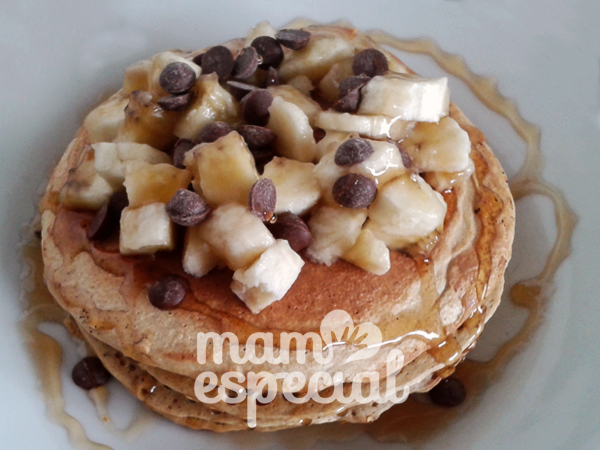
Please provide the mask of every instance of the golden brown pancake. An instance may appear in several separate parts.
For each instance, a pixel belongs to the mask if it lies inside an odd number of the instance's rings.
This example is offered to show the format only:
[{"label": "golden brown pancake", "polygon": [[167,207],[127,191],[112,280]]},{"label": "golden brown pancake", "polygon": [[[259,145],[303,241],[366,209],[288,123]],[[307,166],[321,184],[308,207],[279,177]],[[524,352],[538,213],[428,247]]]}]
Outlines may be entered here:
[{"label": "golden brown pancake", "polygon": [[[306,364],[289,364],[284,371],[301,370],[307,377],[322,370],[332,374],[342,369],[346,382],[363,370],[375,370],[384,376],[387,351],[396,347],[404,353],[404,367],[397,376],[399,389],[405,386],[411,391],[429,390],[440,378],[436,372],[461,360],[442,351],[450,347],[464,357],[497,307],[504,282],[504,271],[510,258],[514,229],[514,205],[505,174],[482,135],[453,103],[449,113],[469,135],[475,171],[471,177],[460,180],[442,194],[448,206],[442,232],[429,244],[391,252],[391,270],[380,277],[341,260],[329,266],[315,263],[302,254],[305,264],[298,278],[285,297],[255,315],[230,290],[232,271],[217,269],[198,279],[183,272],[180,251],[164,252],[149,256],[121,256],[116,242],[93,243],[85,235],[94,212],[72,210],[59,203],[59,197],[68,180],[70,171],[91,155],[87,130],[81,127],[53,173],[42,202],[42,240],[46,283],[59,304],[71,315],[96,353],[111,372],[149,407],[172,420],[191,427],[222,431],[246,428],[243,405],[218,404],[210,407],[189,399],[194,378],[203,371],[280,372],[282,367],[269,364],[234,364],[228,357],[219,365],[210,360],[201,367],[196,358],[197,332],[234,333],[242,342],[254,332],[316,332],[327,312],[338,309],[348,312],[356,325],[370,321],[381,329],[384,343],[379,352],[367,360],[343,363],[357,349],[351,342],[339,347],[331,363],[323,367],[308,356]],[[350,405],[342,413],[329,406],[311,402],[294,409],[279,396],[272,404],[259,408],[258,429],[268,430],[296,426],[305,419],[317,424],[336,420],[361,421],[377,416],[391,405],[365,406]],[[167,311],[154,308],[148,300],[147,287],[167,272],[187,278],[192,289],[177,309]],[[309,28],[314,33],[335,33],[355,40],[357,49],[378,46],[353,30],[333,27]],[[141,377],[157,388],[150,394],[141,391],[136,380]],[[126,359],[132,367],[131,372],[119,362]],[[239,48],[240,41],[233,41],[229,48]],[[395,59],[396,67],[405,67]]]}]

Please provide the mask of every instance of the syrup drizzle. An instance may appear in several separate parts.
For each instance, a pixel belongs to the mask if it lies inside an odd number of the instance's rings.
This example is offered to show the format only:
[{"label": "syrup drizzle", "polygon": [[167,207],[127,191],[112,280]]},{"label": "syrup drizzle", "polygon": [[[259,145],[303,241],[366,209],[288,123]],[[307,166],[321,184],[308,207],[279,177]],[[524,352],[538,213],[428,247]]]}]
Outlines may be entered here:
[{"label": "syrup drizzle", "polygon": [[[529,309],[529,315],[525,324],[516,336],[501,347],[493,359],[486,362],[464,361],[456,367],[456,375],[469,389],[468,401],[456,409],[441,408],[411,396],[406,402],[387,411],[378,421],[365,425],[330,424],[308,429],[302,428],[263,435],[252,434],[251,445],[281,441],[289,445],[297,441],[302,448],[310,448],[319,440],[335,439],[340,440],[359,436],[361,430],[378,441],[393,442],[422,442],[434,431],[440,431],[477,402],[478,396],[492,382],[502,375],[502,369],[528,340],[538,325],[545,300],[557,269],[571,252],[571,237],[577,220],[560,190],[544,181],[542,176],[543,160],[539,147],[540,133],[538,127],[524,120],[520,115],[514,102],[498,93],[495,80],[478,76],[472,73],[460,57],[446,54],[430,40],[403,41],[381,32],[372,32],[369,36],[378,43],[403,51],[427,54],[433,58],[441,68],[463,80],[482,103],[505,118],[526,144],[526,159],[519,172],[509,183],[516,201],[529,195],[543,195],[553,202],[558,233],[556,240],[543,270],[534,277],[516,284],[510,291],[511,302]],[[87,437],[80,422],[65,412],[60,377],[62,351],[59,342],[37,329],[41,322],[62,323],[66,315],[56,304],[43,284],[41,254],[38,241],[30,233],[23,245],[24,256],[30,272],[24,278],[25,317],[22,321],[21,326],[39,375],[50,418],[66,429],[72,446],[80,449],[111,450],[107,446],[93,442]],[[458,358],[458,343],[446,338],[432,352],[438,360],[451,361]],[[91,393],[101,420],[110,425],[106,405],[108,390]],[[483,325],[484,311],[476,310],[465,324],[479,335]],[[486,273],[479,273],[478,294],[479,298],[485,295]],[[243,432],[244,439],[231,438],[231,442],[247,447],[250,436]],[[141,417],[129,427],[137,435],[143,428]],[[131,434],[109,425],[109,429],[124,437]],[[438,374],[445,377],[450,373]]]}]

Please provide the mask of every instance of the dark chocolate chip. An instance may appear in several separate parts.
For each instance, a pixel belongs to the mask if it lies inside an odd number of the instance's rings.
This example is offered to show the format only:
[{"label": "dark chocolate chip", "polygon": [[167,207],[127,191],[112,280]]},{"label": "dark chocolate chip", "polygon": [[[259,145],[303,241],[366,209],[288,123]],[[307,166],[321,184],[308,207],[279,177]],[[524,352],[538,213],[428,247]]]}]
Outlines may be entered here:
[{"label": "dark chocolate chip", "polygon": [[401,155],[402,162],[404,167],[407,169],[411,169],[413,166],[413,162],[412,158],[406,151],[401,144],[397,144],[397,146]]},{"label": "dark chocolate chip", "polygon": [[210,212],[210,208],[202,197],[196,193],[189,190],[179,189],[173,196],[166,205],[166,210],[171,220],[177,224],[187,227],[193,226],[198,224],[208,217]]},{"label": "dark chocolate chip", "polygon": [[282,45],[293,50],[298,50],[306,46],[310,42],[311,33],[307,31],[303,30],[291,29],[284,29],[277,32],[275,36],[276,40]]},{"label": "dark chocolate chip", "polygon": [[299,252],[310,245],[312,242],[312,235],[306,223],[299,217],[292,213],[286,212],[278,215],[276,223],[266,225],[276,239],[283,239],[287,240],[290,246],[294,251]]},{"label": "dark chocolate chip", "polygon": [[267,89],[258,89],[251,92],[243,98],[241,104],[244,120],[248,123],[254,125],[263,126],[267,124],[270,116],[269,109],[273,100],[272,94]]},{"label": "dark chocolate chip", "polygon": [[283,60],[284,54],[281,46],[277,40],[268,36],[262,36],[255,38],[250,45],[255,48],[262,59],[262,63],[258,66],[262,69],[266,69],[269,67],[278,67]]},{"label": "dark chocolate chip", "polygon": [[165,110],[172,111],[181,111],[188,107],[191,103],[193,99],[193,94],[190,92],[182,95],[172,95],[160,98],[157,102],[158,105]]},{"label": "dark chocolate chip", "polygon": [[217,121],[219,122],[212,122],[204,126],[200,132],[197,139],[199,143],[209,143],[214,142],[220,138],[229,134],[233,129],[228,123]]},{"label": "dark chocolate chip", "polygon": [[276,139],[276,134],[272,131],[266,128],[254,125],[240,125],[237,131],[243,138],[251,151],[260,149],[268,146]]},{"label": "dark chocolate chip", "polygon": [[385,74],[389,68],[388,61],[385,55],[381,51],[371,48],[362,51],[355,55],[352,66],[353,72],[356,75],[365,75],[371,78],[376,76]]},{"label": "dark chocolate chip", "polygon": [[90,240],[99,241],[104,240],[111,236],[119,227],[121,213],[124,208],[128,206],[128,201],[126,191],[121,191],[112,195],[110,200],[103,205],[95,214],[86,232],[87,238]]},{"label": "dark chocolate chip", "polygon": [[111,376],[110,372],[104,367],[101,361],[98,357],[86,357],[75,365],[72,371],[72,379],[74,383],[82,389],[89,390],[105,385],[110,380]]},{"label": "dark chocolate chip", "polygon": [[276,204],[276,189],[274,184],[269,178],[263,178],[255,182],[250,191],[248,201],[249,208],[251,212],[265,221],[268,221],[272,219]]},{"label": "dark chocolate chip", "polygon": [[235,60],[232,72],[232,77],[238,79],[244,79],[248,78],[255,73],[260,63],[260,59],[258,53],[254,47],[244,47],[238,55]]},{"label": "dark chocolate chip", "polygon": [[370,80],[370,78],[363,75],[356,76],[348,77],[341,81],[338,87],[338,97],[342,98],[349,94],[352,91],[363,88]]},{"label": "dark chocolate chip", "polygon": [[266,72],[265,81],[265,87],[274,86],[280,85],[280,80],[279,75],[277,69],[273,67],[269,67]]},{"label": "dark chocolate chip", "polygon": [[190,90],[193,87],[196,80],[196,74],[192,68],[188,64],[181,62],[174,62],[169,64],[164,68],[159,77],[159,84],[162,88],[164,90],[170,94],[183,94]]},{"label": "dark chocolate chip", "polygon": [[259,174],[263,174],[265,165],[271,161],[275,155],[274,150],[271,146],[268,146],[257,149],[251,151],[254,158],[256,168]]},{"label": "dark chocolate chip", "polygon": [[176,275],[165,275],[151,285],[148,289],[148,295],[150,303],[155,307],[159,309],[166,310],[174,308],[180,304],[184,299],[188,290],[188,281],[181,277]]},{"label": "dark chocolate chip", "polygon": [[351,91],[345,96],[341,98],[333,105],[333,109],[339,112],[346,113],[356,113],[359,108],[361,99],[361,95],[359,89],[354,89],[356,90]]},{"label": "dark chocolate chip", "polygon": [[316,127],[314,127],[313,130],[313,135],[316,143],[317,143],[323,139],[326,135],[326,131],[324,129]]},{"label": "dark chocolate chip", "polygon": [[355,209],[366,208],[374,201],[377,193],[377,188],[375,181],[365,175],[350,173],[339,178],[335,183],[332,190],[333,196],[335,201],[342,206]]},{"label": "dark chocolate chip", "polygon": [[257,87],[249,84],[237,81],[227,81],[226,86],[231,94],[239,100],[240,100],[244,97],[250,92],[258,89]]},{"label": "dark chocolate chip", "polygon": [[334,162],[339,166],[344,166],[342,167],[350,166],[361,163],[370,157],[374,152],[373,145],[368,140],[360,138],[355,138],[344,141],[338,148],[334,157]]},{"label": "dark chocolate chip", "polygon": [[202,61],[204,54],[202,53],[203,54],[196,55],[192,60],[195,64],[201,67],[202,63]]},{"label": "dark chocolate chip", "polygon": [[220,45],[208,49],[203,55],[201,63],[202,73],[205,74],[216,73],[220,80],[224,80],[230,76],[234,66],[234,59],[232,53],[227,47]]},{"label": "dark chocolate chip", "polygon": [[193,148],[196,144],[191,140],[182,138],[177,141],[174,146],[172,160],[173,158],[173,165],[178,168],[183,169],[185,168],[184,162],[185,154]]},{"label": "dark chocolate chip", "polygon": [[429,396],[433,403],[446,407],[455,407],[463,403],[466,398],[466,389],[461,381],[454,377],[449,377],[444,379],[437,385],[429,391]]}]

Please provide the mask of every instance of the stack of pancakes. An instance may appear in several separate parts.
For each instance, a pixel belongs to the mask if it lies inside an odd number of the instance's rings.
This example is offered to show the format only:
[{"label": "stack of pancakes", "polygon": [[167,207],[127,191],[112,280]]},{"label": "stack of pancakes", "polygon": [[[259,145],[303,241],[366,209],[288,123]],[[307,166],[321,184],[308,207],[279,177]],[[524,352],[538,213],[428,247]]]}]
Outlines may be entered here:
[{"label": "stack of pancakes", "polygon": [[[55,169],[41,205],[43,251],[46,283],[58,303],[70,314],[70,329],[83,338],[112,374],[149,408],[178,423],[193,428],[221,431],[248,429],[246,404],[200,403],[193,390],[197,375],[210,370],[218,375],[228,372],[303,372],[307,379],[316,372],[344,372],[344,390],[350,390],[350,381],[358,372],[374,371],[386,378],[386,358],[391,349],[400,349],[404,356],[403,365],[394,375],[397,392],[426,392],[438,383],[469,351],[499,303],[504,281],[503,275],[511,253],[514,225],[514,205],[504,172],[481,134],[453,103],[449,113],[470,136],[475,173],[441,193],[448,207],[442,234],[429,246],[391,252],[391,270],[380,277],[341,260],[329,266],[307,260],[298,278],[284,298],[255,315],[230,291],[231,271],[218,269],[199,279],[184,273],[178,251],[150,256],[122,256],[116,242],[93,243],[85,237],[94,213],[69,209],[59,202],[59,196],[68,179],[70,170],[80,163],[89,145],[87,130],[82,127]],[[357,348],[351,341],[337,345],[333,360],[325,367],[307,355],[306,364],[296,364],[293,349],[289,365],[233,363],[226,354],[220,365],[209,359],[201,366],[197,360],[197,333],[235,333],[242,344],[251,333],[318,332],[323,318],[332,310],[348,311],[355,325],[368,322],[378,326],[384,339],[379,351],[368,359],[344,362]],[[313,401],[301,404],[290,403],[279,390],[273,401],[258,407],[257,429],[265,431],[334,421],[363,422],[374,420],[394,403],[320,403]],[[188,278],[191,292],[177,308],[168,311],[155,308],[148,301],[147,287],[167,272]],[[323,385],[321,395],[326,398],[333,387]]]}]

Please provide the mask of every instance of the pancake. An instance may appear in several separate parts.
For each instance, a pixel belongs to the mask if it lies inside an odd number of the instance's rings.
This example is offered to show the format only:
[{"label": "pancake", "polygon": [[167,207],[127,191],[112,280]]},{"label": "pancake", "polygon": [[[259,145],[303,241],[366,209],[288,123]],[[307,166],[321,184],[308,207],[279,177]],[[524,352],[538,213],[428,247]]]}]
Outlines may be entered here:
[{"label": "pancake", "polygon": [[[89,344],[107,367],[126,387],[152,409],[185,426],[223,431],[247,428],[244,406],[219,403],[210,407],[193,398],[193,381],[201,372],[280,372],[282,366],[268,363],[235,363],[227,353],[220,364],[210,359],[201,366],[197,360],[197,333],[235,333],[243,350],[246,339],[255,332],[273,333],[276,339],[282,332],[317,333],[324,317],[332,310],[347,311],[356,325],[369,322],[381,329],[383,342],[378,353],[367,359],[345,362],[358,348],[352,341],[336,346],[333,359],[326,365],[319,364],[308,351],[306,363],[296,363],[296,351],[292,349],[286,372],[300,371],[308,377],[319,372],[343,372],[345,383],[364,370],[376,371],[384,379],[388,351],[399,348],[405,357],[397,378],[397,388],[425,392],[438,382],[444,368],[452,367],[468,352],[498,305],[514,234],[514,205],[505,174],[481,133],[452,102],[448,113],[469,135],[474,173],[440,190],[447,207],[442,231],[430,239],[390,253],[391,269],[383,275],[375,275],[341,259],[329,265],[319,264],[301,252],[304,265],[296,281],[284,297],[254,315],[229,288],[233,271],[218,268],[198,279],[184,272],[180,249],[148,256],[123,256],[115,239],[98,243],[88,239],[86,234],[95,212],[66,207],[60,199],[75,169],[94,158],[89,130],[82,126],[54,171],[41,204],[43,251],[46,283],[59,304],[72,316]],[[291,405],[280,395],[269,405],[259,408],[258,429],[267,430],[298,426],[301,420],[322,423],[339,420],[360,422],[380,415],[391,403],[373,406],[347,405],[341,413],[338,405],[322,405],[311,401],[302,405]],[[168,272],[188,279],[190,291],[174,310],[159,310],[148,301],[147,287]],[[335,36],[351,41],[357,51],[378,46],[354,30],[341,27],[309,27],[314,39]],[[409,69],[385,50],[392,70],[408,73]],[[158,388],[149,395],[137,387],[139,378]],[[106,105],[127,100],[129,95],[122,90],[106,101]],[[244,44],[240,39],[226,45],[235,52]],[[190,59],[204,51],[184,55]],[[124,357],[130,364],[125,368],[121,363]]]}]

